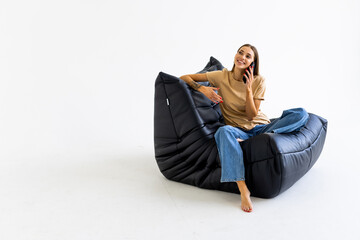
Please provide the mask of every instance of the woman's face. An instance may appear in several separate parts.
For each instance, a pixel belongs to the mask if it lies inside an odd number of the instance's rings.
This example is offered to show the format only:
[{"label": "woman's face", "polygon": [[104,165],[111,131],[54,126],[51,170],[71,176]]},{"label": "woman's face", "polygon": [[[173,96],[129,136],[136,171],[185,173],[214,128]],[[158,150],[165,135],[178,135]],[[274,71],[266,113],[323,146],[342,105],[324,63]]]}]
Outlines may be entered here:
[{"label": "woman's face", "polygon": [[242,69],[246,69],[254,60],[254,53],[250,47],[244,46],[239,49],[234,58],[234,63],[236,68]]}]

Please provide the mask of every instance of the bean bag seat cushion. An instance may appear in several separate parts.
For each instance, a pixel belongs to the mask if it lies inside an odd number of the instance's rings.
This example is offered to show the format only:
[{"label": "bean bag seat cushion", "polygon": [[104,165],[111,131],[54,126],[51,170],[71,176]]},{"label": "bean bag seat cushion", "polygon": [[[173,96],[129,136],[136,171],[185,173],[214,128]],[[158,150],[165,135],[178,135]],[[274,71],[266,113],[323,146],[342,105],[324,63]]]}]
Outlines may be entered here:
[{"label": "bean bag seat cushion", "polygon": [[[236,183],[220,183],[221,166],[214,136],[217,129],[225,124],[218,104],[213,103],[201,93],[192,89],[180,78],[161,72],[157,76],[155,84],[154,121],[154,144],[156,161],[161,172],[167,179],[196,186],[201,188],[218,190],[235,193],[239,193]],[[252,196],[263,198],[272,198],[285,191],[309,171],[319,157],[325,141],[327,126],[327,120],[309,112],[309,119],[306,125],[298,132],[282,134],[268,133],[261,134],[240,143],[243,150],[246,182]],[[224,69],[223,65],[212,56],[205,68],[197,73]],[[201,83],[209,86],[209,82]]]}]

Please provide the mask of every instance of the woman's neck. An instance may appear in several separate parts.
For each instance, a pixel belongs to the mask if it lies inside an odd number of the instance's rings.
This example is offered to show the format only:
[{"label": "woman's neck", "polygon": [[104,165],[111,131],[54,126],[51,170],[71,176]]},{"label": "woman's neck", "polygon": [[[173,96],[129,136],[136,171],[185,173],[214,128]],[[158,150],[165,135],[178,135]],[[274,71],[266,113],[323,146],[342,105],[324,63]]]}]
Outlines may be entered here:
[{"label": "woman's neck", "polygon": [[244,70],[237,69],[239,68],[234,68],[233,74],[233,78],[238,81],[242,80],[242,78],[245,72],[245,68]]}]

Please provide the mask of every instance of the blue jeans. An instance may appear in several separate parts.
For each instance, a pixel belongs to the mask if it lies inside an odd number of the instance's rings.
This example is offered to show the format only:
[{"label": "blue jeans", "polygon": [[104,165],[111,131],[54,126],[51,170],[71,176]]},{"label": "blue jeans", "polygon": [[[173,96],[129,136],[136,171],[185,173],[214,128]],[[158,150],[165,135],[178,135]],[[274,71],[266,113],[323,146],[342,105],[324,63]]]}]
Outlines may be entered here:
[{"label": "blue jeans", "polygon": [[297,131],[301,129],[305,125],[308,120],[309,116],[305,109],[301,108],[296,108],[283,111],[283,113],[281,117],[268,124],[255,126],[252,130],[246,130],[228,125],[219,128],[215,134],[215,138],[221,163],[221,182],[233,182],[245,180],[245,170],[243,158],[243,153],[239,143],[236,139],[238,138],[245,140],[262,133],[272,132],[273,133],[287,133]]}]

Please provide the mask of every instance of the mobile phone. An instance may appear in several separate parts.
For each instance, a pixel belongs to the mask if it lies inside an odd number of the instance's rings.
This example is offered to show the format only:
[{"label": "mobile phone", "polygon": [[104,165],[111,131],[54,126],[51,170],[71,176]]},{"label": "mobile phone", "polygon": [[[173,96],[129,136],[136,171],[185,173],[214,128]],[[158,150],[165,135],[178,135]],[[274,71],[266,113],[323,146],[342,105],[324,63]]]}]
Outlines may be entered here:
[{"label": "mobile phone", "polygon": [[[253,61],[247,69],[247,71],[248,69],[250,73],[250,67],[253,67],[253,72],[255,68],[255,64]],[[245,76],[243,76],[243,81],[246,85],[246,81],[247,81]],[[245,74],[247,74],[248,78],[249,76],[245,70]]]}]

